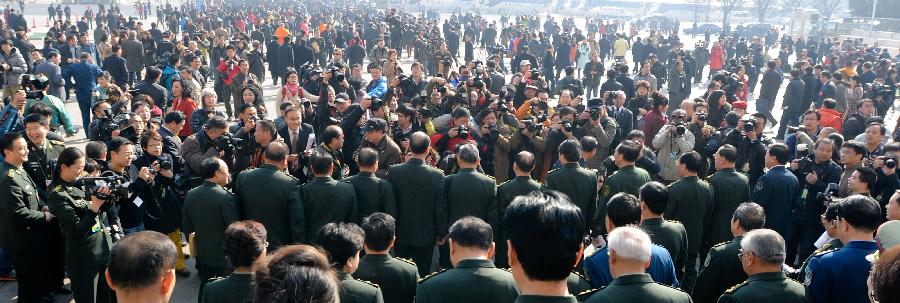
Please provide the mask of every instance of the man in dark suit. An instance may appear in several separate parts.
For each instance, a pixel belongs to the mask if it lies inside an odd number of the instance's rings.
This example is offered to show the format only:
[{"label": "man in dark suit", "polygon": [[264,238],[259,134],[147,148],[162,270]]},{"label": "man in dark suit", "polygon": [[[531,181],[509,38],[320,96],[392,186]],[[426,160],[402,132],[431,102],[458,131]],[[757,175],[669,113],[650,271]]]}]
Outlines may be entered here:
[{"label": "man in dark suit", "polygon": [[82,52],[89,53],[92,59],[92,63],[99,64],[101,60],[99,52],[97,45],[88,41],[88,37],[86,33],[81,33],[79,37],[79,45],[81,48]]},{"label": "man in dark suit", "polygon": [[786,165],[791,157],[790,151],[786,145],[779,143],[771,145],[768,149],[765,159],[765,165],[768,170],[758,181],[750,196],[750,200],[759,204],[764,208],[767,216],[765,227],[774,230],[780,234],[787,235],[791,217],[790,213],[797,197],[799,183],[795,175],[786,169]]},{"label": "man in dark suit", "polygon": [[406,163],[393,166],[389,169],[387,179],[393,185],[398,209],[398,242],[395,247],[395,251],[398,257],[411,258],[417,265],[420,275],[424,276],[431,272],[431,261],[435,244],[443,243],[443,238],[446,233],[446,210],[444,199],[441,194],[443,187],[444,176],[441,171],[426,164],[425,160],[428,155],[431,141],[429,136],[421,132],[411,134],[410,141],[410,157]]},{"label": "man in dark suit", "polygon": [[788,125],[793,126],[797,126],[799,116],[806,110],[803,108],[805,85],[813,85],[815,84],[805,83],[800,77],[800,70],[795,69],[790,72],[791,78],[785,91],[782,106],[783,113],[778,131],[775,138],[780,139],[784,139],[784,133]]},{"label": "man in dark suit", "polygon": [[168,154],[172,157],[174,173],[178,175],[182,173],[184,160],[181,156],[181,147],[182,143],[181,139],[177,134],[186,125],[186,118],[185,114],[178,111],[173,111],[166,114],[163,120],[163,125],[159,128],[159,132],[162,138],[163,144],[163,153]]},{"label": "man in dark suit", "polygon": [[816,102],[816,107],[821,108],[825,99],[832,99],[836,98],[837,90],[836,86],[831,80],[832,74],[827,71],[822,71],[819,75],[819,79],[821,83],[823,83],[817,97]]},{"label": "man in dark suit", "polygon": [[[294,66],[295,50],[291,42],[293,37],[289,36],[286,36],[283,44],[278,46],[275,52],[277,60],[272,64],[274,62],[270,62],[270,68],[272,71],[273,83],[280,84],[285,82],[286,80],[284,77],[287,72],[289,67],[293,68]],[[281,83],[278,83],[278,78],[282,79]]]},{"label": "man in dark suit", "polygon": [[135,32],[130,30],[127,34],[127,39],[125,39],[120,42],[122,51],[122,55],[126,61],[126,66],[130,76],[128,80],[129,85],[140,79],[140,71],[143,70],[144,64],[144,52],[142,43],[135,39]]},{"label": "man in dark suit", "polygon": [[609,117],[613,118],[617,124],[616,133],[610,146],[613,147],[617,146],[619,142],[625,138],[633,130],[634,122],[633,124],[634,119],[633,114],[630,110],[625,107],[626,97],[625,93],[621,91],[610,92],[610,94],[616,94],[616,100],[614,106],[608,106],[607,112]]},{"label": "man in dark suit", "polygon": [[60,54],[56,52],[51,52],[46,61],[35,66],[34,70],[34,74],[42,74],[50,80],[48,90],[49,94],[58,98],[63,101],[65,97],[65,81],[62,75],[62,71],[60,65]]},{"label": "man in dark suit", "polygon": [[130,74],[128,69],[126,60],[121,56],[122,52],[120,45],[113,45],[111,49],[112,53],[110,55],[103,59],[102,65],[102,69],[110,73],[114,82],[119,86],[130,83]]},{"label": "man in dark suit", "polygon": [[283,115],[286,126],[278,129],[278,136],[284,139],[284,142],[290,149],[288,157],[288,172],[303,183],[308,179],[303,169],[308,165],[303,160],[305,151],[311,148],[315,145],[315,136],[312,126],[302,121],[302,113],[296,107],[291,107],[286,109]]},{"label": "man in dark suit", "polygon": [[238,199],[238,211],[241,218],[247,220],[256,220],[263,224],[268,232],[269,249],[273,251],[279,247],[295,243],[306,243],[306,234],[305,211],[299,197],[299,181],[283,172],[287,165],[288,147],[282,142],[273,142],[268,145],[264,153],[264,164],[259,167],[241,172],[238,176],[233,187]]}]

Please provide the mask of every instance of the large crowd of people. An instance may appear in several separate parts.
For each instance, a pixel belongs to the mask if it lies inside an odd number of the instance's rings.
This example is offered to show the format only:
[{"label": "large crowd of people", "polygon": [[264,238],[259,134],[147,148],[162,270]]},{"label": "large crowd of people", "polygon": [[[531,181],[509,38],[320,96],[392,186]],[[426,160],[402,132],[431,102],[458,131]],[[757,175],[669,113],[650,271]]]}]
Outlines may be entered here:
[{"label": "large crowd of people", "polygon": [[[900,75],[888,49],[838,37],[792,37],[774,28],[763,36],[751,36],[741,27],[703,35],[691,48],[678,33],[679,26],[594,18],[503,16],[496,20],[470,12],[437,19],[396,9],[379,10],[353,1],[266,0],[262,1],[212,1],[156,6],[154,23],[150,3],[139,3],[140,18],[126,16],[118,6],[93,5],[80,16],[60,4],[47,10],[53,24],[40,48],[28,41],[29,26],[21,13],[8,8],[0,26],[0,65],[4,103],[0,115],[0,279],[18,282],[18,302],[49,302],[58,294],[72,294],[76,302],[168,302],[177,281],[195,275],[201,279],[198,302],[895,302],[900,301],[900,177],[900,130],[890,128]],[[66,138],[85,135],[84,147],[67,146]],[[66,110],[69,100],[78,104],[78,113]]]}]

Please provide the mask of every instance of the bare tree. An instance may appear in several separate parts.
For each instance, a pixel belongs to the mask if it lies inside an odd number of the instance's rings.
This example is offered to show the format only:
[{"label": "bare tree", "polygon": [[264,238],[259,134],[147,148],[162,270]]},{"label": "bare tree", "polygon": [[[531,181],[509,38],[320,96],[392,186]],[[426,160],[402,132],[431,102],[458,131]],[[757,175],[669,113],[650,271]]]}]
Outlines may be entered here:
[{"label": "bare tree", "polygon": [[756,7],[757,16],[758,18],[758,22],[762,23],[767,15],[768,14],[766,14],[771,5],[773,1],[774,0],[754,0],[754,3]]},{"label": "bare tree", "polygon": [[717,0],[721,5],[723,13],[723,25],[730,24],[730,14],[735,10],[739,9],[741,7],[743,0]]},{"label": "bare tree", "polygon": [[837,7],[841,2],[841,0],[815,0],[814,3],[817,7],[821,14],[822,20],[826,21],[830,20],[832,15]]},{"label": "bare tree", "polygon": [[803,8],[809,5],[809,0],[783,0],[781,1],[782,7],[783,5],[785,9],[789,9],[791,13],[792,12]]}]

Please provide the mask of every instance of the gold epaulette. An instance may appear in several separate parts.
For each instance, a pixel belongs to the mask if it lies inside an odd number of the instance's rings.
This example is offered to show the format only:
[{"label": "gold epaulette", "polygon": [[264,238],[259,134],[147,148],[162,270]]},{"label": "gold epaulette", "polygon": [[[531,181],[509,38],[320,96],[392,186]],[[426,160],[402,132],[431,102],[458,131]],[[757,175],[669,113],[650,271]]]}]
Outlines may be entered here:
[{"label": "gold epaulette", "polygon": [[580,278],[586,280],[586,281],[589,280],[588,278],[581,273],[575,270],[572,270],[571,273],[574,274]]},{"label": "gold epaulette", "polygon": [[60,145],[65,146],[65,143],[63,141],[53,140],[48,140],[48,142],[52,145]]},{"label": "gold epaulette", "polygon": [[409,259],[396,257],[395,259],[399,260],[400,261],[404,262],[413,266],[417,266],[415,262]]},{"label": "gold epaulette", "polygon": [[676,290],[680,292],[684,292],[685,291],[681,289],[674,286],[663,283],[657,282],[655,282],[656,284],[664,286],[669,288],[672,289]]},{"label": "gold epaulette", "polygon": [[722,242],[714,245],[711,247],[719,247],[725,245],[726,245],[731,242],[727,241],[724,241],[726,242]]},{"label": "gold epaulette", "polygon": [[433,277],[446,271],[448,270],[446,269],[442,269],[442,270],[432,273],[418,280],[417,283],[422,283],[428,279],[432,278]]},{"label": "gold epaulette", "polygon": [[354,280],[365,283],[372,286],[376,288],[380,288],[380,286],[378,284],[368,281],[354,278]]},{"label": "gold epaulette", "polygon": [[579,302],[586,300],[587,298],[601,290],[602,290],[607,286],[603,286],[603,287],[587,290],[575,295]]},{"label": "gold epaulette", "polygon": [[685,225],[681,222],[676,220],[666,219],[665,218],[665,222],[674,223],[680,224],[683,225]]},{"label": "gold epaulette", "polygon": [[733,286],[731,287],[725,291],[726,294],[730,294],[734,293],[737,289],[743,286],[749,284],[747,283],[749,282],[745,281],[741,283]]},{"label": "gold epaulette", "polygon": [[812,255],[817,257],[820,256],[839,250],[841,248],[830,248],[832,249],[828,249],[821,251],[812,253],[814,254]]}]

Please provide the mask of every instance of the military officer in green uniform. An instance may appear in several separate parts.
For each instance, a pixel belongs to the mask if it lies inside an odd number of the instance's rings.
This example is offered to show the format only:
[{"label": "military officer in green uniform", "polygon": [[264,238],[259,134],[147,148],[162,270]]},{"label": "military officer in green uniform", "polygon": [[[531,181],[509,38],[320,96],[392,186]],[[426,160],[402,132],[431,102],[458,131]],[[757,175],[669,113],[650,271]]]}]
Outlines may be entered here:
[{"label": "military officer in green uniform", "polygon": [[419,303],[430,302],[434,303],[451,302],[479,302],[512,303],[518,294],[513,276],[509,272],[496,268],[491,260],[494,251],[493,238],[493,232],[489,224],[478,218],[472,217],[465,217],[455,222],[450,229],[449,235],[451,258],[453,269],[445,270],[426,277],[420,280],[416,291],[415,302]]},{"label": "military officer in green uniform", "polygon": [[349,167],[344,161],[342,150],[344,142],[344,135],[342,129],[336,125],[332,125],[325,128],[322,135],[322,143],[317,146],[314,151],[331,155],[334,163],[334,168],[331,176],[335,180],[340,180],[350,175],[350,171]]},{"label": "military officer in green uniform", "polygon": [[300,187],[300,195],[306,217],[306,240],[313,240],[321,227],[331,222],[358,222],[358,208],[355,191],[352,185],[332,179],[333,159],[330,154],[315,152],[310,159],[310,166],[314,175],[314,179]]},{"label": "military officer in green uniform", "polygon": [[[457,173],[445,177],[443,192],[447,201],[446,205],[448,217],[447,222],[454,222],[466,216],[473,216],[481,219],[488,223],[495,230],[499,224],[499,210],[496,202],[496,180],[475,170],[480,164],[480,154],[475,144],[463,144],[457,150],[456,159],[459,169]],[[450,268],[449,245],[445,243],[441,248],[441,260],[440,265],[445,268]]]},{"label": "military officer in green uniform", "polygon": [[[535,191],[540,191],[541,184],[531,178],[531,173],[535,166],[535,155],[527,151],[522,151],[515,155],[513,161],[513,169],[515,177],[499,185],[497,189],[497,206],[499,210],[499,216],[502,219],[506,209],[515,198],[519,196],[527,195]],[[507,245],[503,230],[503,226],[499,226],[496,238],[501,240],[496,242],[495,265],[500,268],[505,268],[509,267],[507,256]]]},{"label": "military officer in green uniform", "polygon": [[728,288],[745,280],[747,276],[742,267],[740,260],[737,256],[741,248],[741,241],[747,232],[764,227],[765,213],[761,206],[752,202],[746,202],[739,205],[734,212],[730,225],[733,237],[731,241],[718,244],[710,249],[703,265],[700,270],[694,289],[691,295],[695,303],[716,302],[720,295],[725,292]]},{"label": "military officer in green uniform", "polygon": [[[29,154],[28,159],[23,165],[29,176],[34,182],[37,188],[39,196],[42,201],[47,201],[48,188],[53,169],[51,161],[55,161],[66,146],[63,142],[48,139],[47,135],[50,130],[50,121],[47,117],[40,114],[30,114],[24,118],[26,140],[28,141]],[[54,228],[47,229],[47,237],[45,241],[49,244],[48,251],[49,255],[46,261],[46,266],[51,283],[50,290],[63,290],[63,281],[65,277],[65,243],[63,234],[55,226],[59,225],[58,219],[54,219],[50,223]]]},{"label": "military officer in green uniform", "polygon": [[[57,160],[57,170],[48,197],[47,203],[52,214],[58,218],[59,228],[65,237],[65,255],[73,296],[76,302],[109,302],[114,296],[104,276],[109,255],[112,239],[105,223],[107,214],[100,208],[107,202],[96,195],[90,195],[81,187],[73,184],[82,174],[86,159],[84,153],[78,148],[71,147],[63,150]],[[100,194],[107,194],[109,189],[101,189]]]},{"label": "military officer in green uniform", "polygon": [[411,134],[409,147],[411,154],[406,163],[393,166],[389,169],[387,180],[393,185],[398,211],[397,223],[398,233],[398,240],[395,246],[395,253],[399,257],[412,259],[417,265],[421,277],[431,272],[432,258],[436,242],[446,234],[446,229],[440,229],[439,226],[446,226],[446,214],[445,199],[441,197],[444,177],[442,171],[426,164],[425,160],[428,155],[430,144],[430,137],[421,132]]},{"label": "military officer in green uniform", "polygon": [[241,172],[237,177],[233,188],[237,198],[237,208],[239,217],[245,220],[255,220],[263,224],[267,228],[269,246],[270,250],[293,243],[305,243],[307,235],[303,203],[301,203],[299,193],[299,181],[286,173],[288,148],[284,143],[274,142],[268,145],[264,153],[264,164],[259,167]]},{"label": "military officer in green uniform", "polygon": [[200,166],[199,176],[206,180],[203,184],[187,193],[184,203],[181,230],[186,234],[194,233],[194,238],[196,265],[200,278],[200,296],[202,301],[203,288],[210,278],[225,276],[231,273],[232,269],[226,258],[223,248],[226,240],[225,231],[231,223],[238,220],[235,196],[222,186],[230,184],[230,175],[227,165],[223,160],[216,158],[208,158],[203,160]]},{"label": "military officer in green uniform", "polygon": [[48,245],[47,241],[48,229],[54,227],[50,223],[54,216],[39,198],[37,186],[31,179],[23,167],[28,158],[28,150],[26,140],[18,133],[8,133],[0,136],[0,148],[3,154],[4,160],[0,165],[0,225],[0,233],[2,237],[4,249],[11,255],[13,263],[17,271],[18,297],[19,302],[40,302],[42,296],[50,294],[51,287],[47,271]]},{"label": "military officer in green uniform", "polygon": [[680,286],[686,291],[691,291],[697,276],[696,266],[704,231],[704,227],[711,217],[714,203],[713,197],[714,195],[712,187],[704,181],[699,179],[698,174],[707,162],[695,150],[681,155],[678,160],[677,168],[681,179],[669,185],[669,202],[664,213],[664,217],[680,221],[685,227],[688,239],[687,260],[685,264],[684,277]]},{"label": "military officer in green uniform", "polygon": [[706,180],[713,188],[715,205],[709,226],[705,228],[704,240],[700,249],[702,262],[703,254],[707,252],[712,245],[731,240],[733,236],[730,227],[734,211],[739,204],[749,200],[749,180],[747,176],[735,170],[738,153],[737,148],[726,144],[719,148],[713,156],[717,172]]},{"label": "military officer in green uniform", "polygon": [[332,266],[336,270],[341,283],[340,294],[340,303],[384,303],[383,296],[380,287],[373,283],[356,279],[351,276],[358,268],[360,256],[360,252],[363,248],[364,238],[364,231],[354,223],[328,223],[319,230],[316,242],[328,253]]},{"label": "military officer in green uniform", "polygon": [[356,159],[359,169],[359,173],[341,180],[352,185],[355,191],[357,200],[359,215],[359,223],[364,218],[373,213],[377,212],[381,212],[389,214],[393,216],[397,216],[397,208],[395,200],[395,195],[391,183],[376,176],[375,173],[379,168],[380,163],[378,161],[379,153],[371,148],[361,148],[358,153]]},{"label": "military officer in green uniform", "polygon": [[749,277],[746,281],[730,288],[719,298],[718,302],[723,303],[739,302],[746,303],[768,303],[772,302],[803,303],[808,302],[805,289],[802,284],[788,278],[781,270],[785,260],[785,243],[783,239],[777,232],[767,229],[758,229],[746,233],[741,241],[741,250],[739,256],[743,268]]},{"label": "military officer in green uniform", "polygon": [[48,185],[51,179],[51,173],[53,169],[51,161],[55,161],[58,157],[65,147],[64,142],[48,139],[47,134],[49,131],[49,121],[46,117],[39,114],[31,114],[24,118],[25,129],[25,133],[27,137],[29,153],[29,157],[24,166],[29,175],[38,187],[40,195],[44,200],[47,197]]},{"label": "military officer in green uniform", "polygon": [[[651,181],[650,175],[645,170],[635,166],[635,161],[640,158],[643,148],[640,143],[631,140],[627,140],[622,142],[617,146],[613,157],[615,164],[619,169],[607,179],[603,183],[600,194],[600,204],[598,218],[606,218],[606,204],[613,195],[620,192],[631,194],[637,196],[641,186]],[[605,226],[600,224],[601,233],[606,233]]]},{"label": "military officer in green uniform", "polygon": [[662,214],[665,210],[668,204],[669,196],[669,189],[659,182],[650,182],[640,188],[639,197],[641,204],[641,221],[640,226],[650,237],[652,242],[657,245],[664,247],[668,251],[672,258],[675,268],[676,277],[680,280],[684,280],[684,266],[687,261],[688,243],[688,237],[684,226],[679,222],[664,219]]},{"label": "military officer in green uniform", "polygon": [[600,231],[600,220],[596,220],[598,197],[597,193],[598,177],[596,172],[581,167],[578,162],[581,158],[581,146],[580,142],[574,139],[569,139],[562,142],[559,147],[559,160],[562,165],[560,169],[550,171],[547,175],[544,185],[549,189],[559,191],[566,194],[574,204],[580,208],[584,217],[585,228],[591,231],[595,234]]},{"label": "military officer in green uniform", "polygon": [[585,302],[589,303],[606,302],[657,302],[690,303],[691,299],[689,295],[677,289],[654,282],[650,274],[645,272],[646,265],[650,262],[652,244],[648,235],[637,227],[627,226],[616,228],[609,233],[608,241],[610,272],[615,275],[610,285],[597,291],[586,298]]},{"label": "military officer in green uniform", "polygon": [[234,222],[228,226],[224,233],[225,240],[223,248],[234,271],[227,277],[208,282],[201,290],[203,294],[200,298],[200,303],[242,303],[252,301],[256,290],[255,272],[254,266],[266,256],[266,229],[260,222],[247,220]]},{"label": "military officer in green uniform", "polygon": [[364,247],[366,254],[361,259],[354,276],[359,279],[372,282],[378,285],[381,289],[386,303],[407,303],[412,302],[415,295],[415,291],[419,277],[415,263],[406,259],[391,257],[390,251],[395,241],[396,223],[395,219],[387,213],[373,213],[362,220],[362,228],[365,234]]}]

